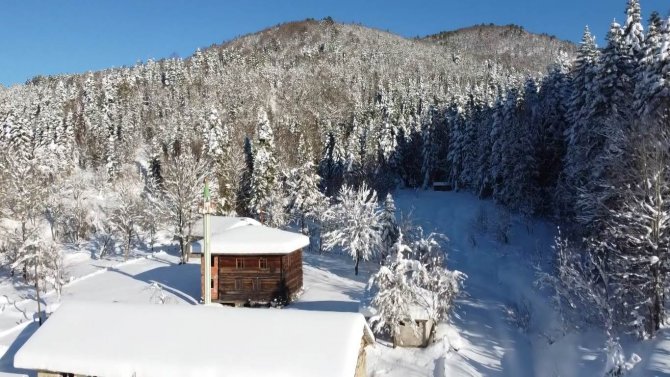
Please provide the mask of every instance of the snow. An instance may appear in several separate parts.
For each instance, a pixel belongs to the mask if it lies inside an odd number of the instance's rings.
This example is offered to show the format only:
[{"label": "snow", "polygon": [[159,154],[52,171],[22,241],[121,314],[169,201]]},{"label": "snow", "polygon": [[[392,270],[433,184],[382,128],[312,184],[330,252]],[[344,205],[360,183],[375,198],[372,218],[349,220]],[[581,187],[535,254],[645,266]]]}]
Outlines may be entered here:
[{"label": "snow", "polygon": [[[545,263],[555,236],[555,225],[544,222],[512,216],[508,245],[497,242],[492,226],[482,230],[472,224],[481,208],[487,211],[489,221],[494,222],[499,208],[490,201],[482,201],[467,193],[404,190],[394,194],[399,213],[408,214],[425,229],[444,233],[449,237],[447,267],[468,274],[454,315],[449,322],[439,323],[435,343],[425,349],[391,348],[380,338],[375,347],[366,348],[368,377],[459,376],[552,376],[583,377],[602,376],[606,360],[604,335],[595,329],[564,330],[557,327],[557,320],[549,298],[532,284],[537,277],[535,266]],[[133,255],[143,257],[119,264],[119,256],[109,255],[109,259],[93,259],[83,250],[64,250],[67,272],[74,280],[63,288],[62,305],[72,301],[88,302],[146,304],[152,301],[151,284],[158,283],[167,297],[166,304],[158,307],[196,305],[200,297],[200,259],[193,258],[193,263],[179,265],[178,250],[167,237],[157,244],[157,252],[149,255],[141,249],[133,250]],[[379,269],[375,261],[362,263],[359,276],[354,275],[351,258],[343,255],[303,253],[304,291],[298,300],[280,311],[313,311],[356,312],[367,302],[365,287],[370,275]],[[0,371],[34,376],[34,372],[15,368],[12,363],[15,353],[38,328],[34,314],[36,307],[28,289],[3,274],[0,278],[0,297],[6,294],[8,303],[0,306]],[[670,376],[670,330],[662,329],[653,340],[640,342],[625,338],[620,339],[627,359],[635,352],[642,359],[630,372],[630,377]],[[526,301],[530,315],[529,324],[525,330],[509,314],[515,306],[521,308]],[[185,327],[193,329],[194,321],[174,321],[163,331],[180,336]],[[327,347],[327,329],[320,328],[311,335],[313,348]],[[54,292],[41,296],[50,312],[58,305]],[[132,320],[122,325],[133,326],[135,321],[149,321],[152,315],[137,311]],[[96,333],[110,324],[122,324],[118,318],[107,322],[97,321]],[[188,362],[180,350],[171,357]],[[250,312],[248,309],[228,308],[222,310]],[[297,363],[309,362],[309,358],[300,356]],[[130,347],[137,337],[131,337]]]},{"label": "snow", "polygon": [[[262,224],[254,219],[243,217],[219,216],[210,216],[210,227],[213,236],[241,226],[259,226]],[[193,224],[192,236],[197,237],[203,237],[203,219],[201,218]]]},{"label": "snow", "polygon": [[354,375],[362,337],[374,340],[361,314],[310,311],[255,309],[232,309],[217,307],[174,305],[135,305],[119,303],[84,302],[70,301],[62,305],[26,343],[15,356],[14,365],[19,368],[68,372],[77,374],[113,377],[141,376],[145,377],[194,376],[300,376],[350,377]]},{"label": "snow", "polygon": [[[211,245],[212,254],[282,254],[286,254],[301,249],[309,244],[309,238],[301,234],[255,224],[248,224],[254,226],[234,226],[230,227],[226,230],[213,230],[210,241]],[[203,246],[203,240],[199,240],[191,243],[191,249],[193,253],[201,253]]]}]

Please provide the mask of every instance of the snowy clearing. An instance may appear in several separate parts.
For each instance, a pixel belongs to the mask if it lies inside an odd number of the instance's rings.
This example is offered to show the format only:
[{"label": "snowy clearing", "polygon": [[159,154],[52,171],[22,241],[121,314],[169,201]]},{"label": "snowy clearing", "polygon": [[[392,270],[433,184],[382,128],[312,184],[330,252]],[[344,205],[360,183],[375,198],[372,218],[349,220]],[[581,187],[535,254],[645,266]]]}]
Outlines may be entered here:
[{"label": "snowy clearing", "polygon": [[[548,253],[555,228],[549,223],[524,221],[513,216],[509,234],[509,244],[502,244],[495,235],[496,206],[491,201],[481,201],[467,193],[408,191],[395,193],[399,213],[410,214],[417,223],[425,228],[445,233],[449,238],[447,265],[468,275],[452,324],[440,324],[436,343],[425,349],[391,348],[382,341],[368,348],[368,376],[534,376],[538,375],[591,376],[601,373],[604,367],[603,336],[595,332],[562,334],[554,329],[553,311],[548,300],[533,285],[536,263],[542,263]],[[163,247],[153,254],[136,251],[137,258],[128,262],[91,259],[89,255],[68,251],[68,275],[79,278],[64,287],[62,300],[141,303],[165,303],[169,305],[196,305],[200,296],[199,260],[180,266],[177,246]],[[359,310],[359,302],[366,299],[365,289],[369,275],[377,268],[374,262],[362,263],[359,277],[354,275],[352,259],[344,255],[319,255],[304,253],[304,291],[301,297],[285,310],[318,310],[354,312]],[[2,277],[0,294],[7,297],[0,315],[0,350],[5,353],[0,360],[0,371],[33,374],[29,371],[17,371],[12,367],[14,354],[38,327],[31,320],[36,307],[26,290],[12,286],[7,277]],[[633,376],[670,376],[670,335],[664,330],[654,341],[631,344],[625,351],[639,353],[643,360],[633,371]],[[485,230],[473,221],[484,209],[491,221]],[[57,296],[51,292],[42,298],[50,309],[57,307]]]}]

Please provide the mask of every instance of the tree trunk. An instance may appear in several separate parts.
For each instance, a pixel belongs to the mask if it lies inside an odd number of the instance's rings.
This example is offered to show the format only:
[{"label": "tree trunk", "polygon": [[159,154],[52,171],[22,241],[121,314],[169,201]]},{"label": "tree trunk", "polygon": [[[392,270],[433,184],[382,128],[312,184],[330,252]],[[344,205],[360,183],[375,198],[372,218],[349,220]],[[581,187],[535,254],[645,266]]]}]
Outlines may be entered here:
[{"label": "tree trunk", "polygon": [[650,336],[653,337],[656,332],[660,329],[660,324],[662,316],[662,310],[661,299],[662,289],[660,285],[659,278],[659,274],[658,267],[654,266],[652,270],[654,281],[653,291],[652,306],[650,309],[651,324],[650,325]]},{"label": "tree trunk", "polygon": [[128,232],[128,237],[125,243],[124,248],[124,261],[128,261],[129,257],[130,245],[131,244],[132,232]]},{"label": "tree trunk", "polygon": [[35,264],[35,285],[36,293],[37,309],[37,313],[39,325],[40,327],[42,324],[41,307],[40,298],[39,281],[37,261]]},{"label": "tree trunk", "polygon": [[179,241],[181,257],[181,264],[182,264],[186,263],[185,252],[184,238],[181,236],[179,236]]},{"label": "tree trunk", "polygon": [[359,271],[359,264],[361,257],[360,259],[360,255],[357,251],[356,256],[355,271],[355,275],[358,275]]}]

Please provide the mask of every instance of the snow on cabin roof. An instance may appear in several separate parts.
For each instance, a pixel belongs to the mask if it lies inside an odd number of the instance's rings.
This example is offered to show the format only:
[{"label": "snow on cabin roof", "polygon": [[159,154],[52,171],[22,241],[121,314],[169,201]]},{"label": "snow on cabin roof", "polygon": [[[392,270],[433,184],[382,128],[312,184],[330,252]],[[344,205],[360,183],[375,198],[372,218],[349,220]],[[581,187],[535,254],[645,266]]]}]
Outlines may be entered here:
[{"label": "snow on cabin roof", "polygon": [[[255,226],[259,226],[262,224],[254,219],[243,217],[215,216],[210,216],[210,223],[212,234],[215,234],[220,232],[224,232],[237,227],[250,225]],[[203,219],[201,218],[192,226],[192,236],[199,237],[203,237]]]},{"label": "snow on cabin roof", "polygon": [[362,315],[355,313],[325,312],[284,309],[259,309],[212,307],[183,305],[136,305],[121,303],[79,302],[64,302],[14,356],[14,366],[18,368],[110,377],[124,377],[133,376],[152,377],[191,376],[196,377],[233,376],[354,377],[362,337],[369,344],[375,341]]},{"label": "snow on cabin roof", "polygon": [[[216,255],[227,254],[235,255],[244,254],[287,254],[309,245],[309,238],[301,234],[264,226],[260,224],[248,224],[254,226],[236,226],[222,231],[215,228],[212,222],[211,248],[211,252]],[[199,240],[191,243],[191,252],[198,254],[202,252],[203,244],[203,240]]]}]

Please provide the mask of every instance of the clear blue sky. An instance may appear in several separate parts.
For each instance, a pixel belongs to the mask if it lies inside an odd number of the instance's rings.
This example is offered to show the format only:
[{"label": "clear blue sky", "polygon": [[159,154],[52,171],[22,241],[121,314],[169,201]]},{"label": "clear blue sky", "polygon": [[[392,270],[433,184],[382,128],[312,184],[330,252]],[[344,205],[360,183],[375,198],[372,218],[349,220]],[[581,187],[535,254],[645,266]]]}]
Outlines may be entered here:
[{"label": "clear blue sky", "polygon": [[[579,41],[584,25],[589,24],[601,43],[612,19],[624,20],[625,0],[438,0],[432,1],[410,0],[305,0],[283,1],[240,0],[236,1],[165,0],[0,0],[0,83],[6,86],[17,83],[39,74],[75,73],[115,66],[131,65],[140,60],[167,57],[175,53],[183,57],[189,56],[198,47],[204,47],[286,21],[331,16],[338,21],[360,23],[410,37],[454,29],[479,23],[518,24],[533,32],[545,32],[566,40]],[[645,19],[653,8],[667,16],[670,6],[667,0],[641,0]]]}]

